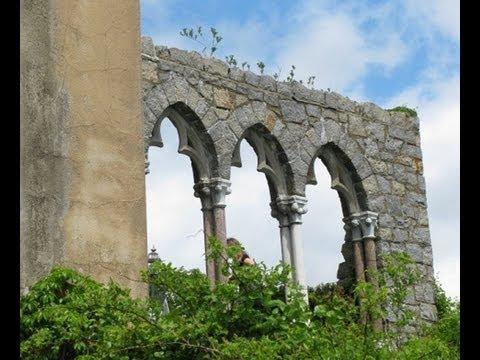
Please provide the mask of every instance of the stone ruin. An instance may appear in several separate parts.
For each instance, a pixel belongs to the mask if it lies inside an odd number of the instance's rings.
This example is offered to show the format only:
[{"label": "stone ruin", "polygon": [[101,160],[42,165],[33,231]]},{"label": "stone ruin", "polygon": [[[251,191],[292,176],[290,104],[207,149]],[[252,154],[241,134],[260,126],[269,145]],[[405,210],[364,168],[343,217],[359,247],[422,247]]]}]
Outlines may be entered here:
[{"label": "stone ruin", "polygon": [[[283,261],[294,266],[294,280],[305,285],[301,236],[302,215],[307,211],[306,185],[315,184],[314,163],[320,159],[331,175],[332,185],[340,197],[345,225],[345,236],[342,251],[344,258],[338,269],[338,282],[346,284],[365,277],[365,270],[382,266],[377,256],[394,251],[406,251],[414,258],[423,276],[406,302],[424,321],[435,321],[434,280],[418,119],[401,112],[390,112],[370,103],[358,103],[333,92],[310,90],[297,83],[276,82],[271,76],[261,76],[234,68],[219,60],[204,58],[197,53],[153,45],[151,38],[140,38],[139,4],[136,0],[117,1],[113,8],[109,2],[39,2],[26,0],[21,5],[20,76],[21,103],[20,130],[20,287],[22,293],[57,264],[74,268],[102,282],[112,279],[129,288],[135,297],[147,297],[147,288],[138,279],[140,271],[147,267],[145,175],[148,170],[148,146],[162,146],[160,123],[168,116],[179,132],[179,152],[191,158],[194,181],[194,194],[201,201],[205,235],[215,234],[225,242],[228,218],[225,211],[225,197],[230,192],[230,166],[242,166],[238,146],[244,138],[254,149],[258,158],[258,170],[265,174],[270,194],[272,214],[278,221]],[[215,264],[208,262],[205,268],[210,279],[223,280]]]},{"label": "stone ruin", "polygon": [[[258,158],[257,170],[265,174],[271,199],[271,214],[279,223],[282,261],[292,265],[294,279],[306,287],[301,234],[302,215],[307,212],[306,185],[315,184],[314,162],[320,159],[331,175],[331,187],[338,191],[345,223],[345,235],[342,251],[344,261],[339,266],[337,276],[340,283],[347,286],[356,280],[365,280],[365,269],[377,269],[377,255],[395,251],[406,251],[417,262],[423,278],[407,302],[424,320],[433,321],[437,318],[434,303],[432,254],[429,232],[418,118],[399,112],[387,111],[371,103],[358,103],[334,92],[309,89],[297,82],[279,82],[267,75],[259,75],[233,67],[218,59],[202,57],[199,53],[154,45],[150,37],[142,37],[142,97],[144,109],[144,130],[146,169],[148,174],[148,146],[163,146],[160,128],[162,120],[168,117],[177,129],[179,136],[179,152],[190,157],[193,169],[195,196],[200,198],[203,212],[205,241],[213,232],[224,242],[226,237],[225,197],[230,193],[230,167],[242,165],[239,151],[241,142],[244,138],[253,148]],[[213,263],[207,263],[207,275],[213,279],[222,279]]]}]

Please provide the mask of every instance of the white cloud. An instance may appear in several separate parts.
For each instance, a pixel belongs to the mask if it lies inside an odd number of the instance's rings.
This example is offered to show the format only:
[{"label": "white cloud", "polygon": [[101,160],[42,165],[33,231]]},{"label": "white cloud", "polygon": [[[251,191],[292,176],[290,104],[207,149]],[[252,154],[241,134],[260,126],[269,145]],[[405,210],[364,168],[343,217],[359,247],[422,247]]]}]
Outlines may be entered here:
[{"label": "white cloud", "polygon": [[321,88],[331,88],[337,91],[343,91],[352,85],[365,74],[368,65],[375,64],[382,66],[385,70],[389,70],[395,66],[404,59],[407,53],[407,49],[397,35],[393,34],[382,38],[382,42],[372,42],[360,29],[350,15],[339,13],[332,14],[324,13],[320,17],[312,16],[283,40],[284,45],[280,50],[275,63],[289,65],[294,64],[297,68],[296,73],[298,79],[305,79],[312,75],[316,76],[315,84]]},{"label": "white cloud", "polygon": [[422,0],[424,1],[407,0],[405,3],[408,15],[426,28],[430,30],[434,28],[455,41],[459,41],[460,31],[460,0]]}]

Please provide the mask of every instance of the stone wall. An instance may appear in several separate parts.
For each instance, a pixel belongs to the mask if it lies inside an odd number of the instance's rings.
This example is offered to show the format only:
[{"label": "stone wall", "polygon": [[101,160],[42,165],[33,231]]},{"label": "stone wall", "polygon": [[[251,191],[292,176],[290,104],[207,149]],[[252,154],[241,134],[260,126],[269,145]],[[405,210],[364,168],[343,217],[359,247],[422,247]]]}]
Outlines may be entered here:
[{"label": "stone wall", "polygon": [[[376,253],[380,254],[396,251],[406,251],[415,259],[423,276],[420,285],[416,286],[408,300],[412,308],[426,321],[434,321],[436,317],[433,294],[433,269],[418,118],[409,116],[402,112],[389,112],[371,103],[358,103],[336,93],[309,89],[298,83],[277,82],[273,78],[234,68],[217,59],[203,57],[197,53],[154,45],[149,37],[143,37],[142,42],[142,54],[145,154],[151,145],[162,146],[159,124],[167,115],[179,129],[180,141],[188,144],[181,151],[193,158],[195,181],[202,181],[202,171],[197,169],[205,166],[204,176],[229,180],[231,166],[242,165],[238,152],[239,143],[245,138],[252,144],[259,157],[263,156],[273,202],[278,195],[304,196],[306,184],[315,184],[313,165],[318,157],[325,163],[332,177],[332,187],[339,191],[345,218],[357,211],[369,211],[379,213],[376,231]],[[346,261],[340,265],[338,275],[341,282],[353,278],[352,242],[347,241],[342,250]],[[195,137],[203,139],[195,146]],[[346,232],[346,241],[351,236]]]}]

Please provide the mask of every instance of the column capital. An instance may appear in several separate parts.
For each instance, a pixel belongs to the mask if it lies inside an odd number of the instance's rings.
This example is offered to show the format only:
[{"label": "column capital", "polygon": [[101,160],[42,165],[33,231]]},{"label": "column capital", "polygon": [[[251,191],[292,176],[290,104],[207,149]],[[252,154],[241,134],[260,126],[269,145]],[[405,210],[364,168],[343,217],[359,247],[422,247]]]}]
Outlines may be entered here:
[{"label": "column capital", "polygon": [[358,241],[366,239],[375,239],[375,230],[377,226],[378,220],[378,213],[368,211],[363,212],[355,213],[344,219],[345,224],[344,229],[351,229],[352,233],[352,241]]},{"label": "column capital", "polygon": [[278,220],[280,228],[284,227],[288,227],[290,223],[289,220],[288,214],[284,213],[286,212],[281,211],[277,203],[274,201],[275,202],[270,202],[271,212],[271,216],[276,219]]},{"label": "column capital", "polygon": [[308,212],[308,210],[306,205],[308,201],[305,197],[295,195],[287,196],[279,195],[276,200],[276,208],[278,212],[287,216],[290,225],[295,223],[300,224],[302,223],[302,215]]},{"label": "column capital", "polygon": [[200,198],[202,205],[202,210],[209,210],[216,207],[226,207],[225,200],[226,195],[231,194],[231,187],[230,189],[231,181],[221,178],[213,178],[211,179],[202,179],[194,185],[194,196]]}]

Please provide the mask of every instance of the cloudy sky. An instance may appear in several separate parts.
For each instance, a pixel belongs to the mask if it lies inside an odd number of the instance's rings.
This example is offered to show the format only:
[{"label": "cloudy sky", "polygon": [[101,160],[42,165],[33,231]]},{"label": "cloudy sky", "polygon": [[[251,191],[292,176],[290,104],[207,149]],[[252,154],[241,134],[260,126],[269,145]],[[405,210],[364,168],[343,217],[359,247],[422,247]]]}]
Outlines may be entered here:
[{"label": "cloudy sky", "polygon": [[[357,101],[369,101],[386,108],[401,105],[416,108],[419,113],[435,272],[449,296],[459,297],[459,133],[460,115],[459,92],[459,1],[451,0],[332,1],[212,0],[195,1],[141,0],[142,35],[151,36],[156,44],[200,51],[202,47],[178,34],[181,29],[200,26],[204,28],[215,27],[223,38],[215,57],[222,58],[233,53],[239,62],[247,61],[253,67],[260,60],[266,64],[265,72],[271,74],[281,69],[281,78],[285,78],[292,64],[296,66],[295,79],[306,79],[311,75],[316,76],[315,87],[321,89],[329,88]],[[189,159],[177,153],[178,137],[173,126],[167,119],[162,126],[165,148],[150,148],[150,173],[146,178],[149,246],[155,245],[161,257],[178,266],[204,268],[202,222],[199,200],[193,197],[193,178]],[[277,223],[270,215],[268,190],[264,175],[256,171],[256,156],[245,141],[241,147],[243,168],[232,168],[232,194],[227,197],[227,233],[240,239],[254,259],[273,266],[281,257]],[[317,160],[316,167],[319,183],[315,186],[308,186],[309,211],[304,217],[303,233],[307,278],[310,285],[335,281],[338,263],[342,261],[340,250],[343,239],[340,204],[336,192],[330,189],[330,179],[323,165]]]}]

